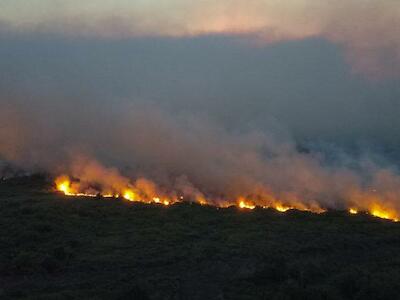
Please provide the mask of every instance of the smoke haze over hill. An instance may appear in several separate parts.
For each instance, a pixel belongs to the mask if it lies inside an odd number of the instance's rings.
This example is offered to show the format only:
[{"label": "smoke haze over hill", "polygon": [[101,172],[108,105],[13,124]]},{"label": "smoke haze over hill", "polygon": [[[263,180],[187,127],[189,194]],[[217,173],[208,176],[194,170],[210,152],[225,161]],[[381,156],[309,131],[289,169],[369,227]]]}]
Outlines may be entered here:
[{"label": "smoke haze over hill", "polygon": [[[320,5],[318,9],[320,19],[304,27],[305,21],[295,18],[299,14],[304,17],[304,1],[290,9],[276,5],[280,15],[288,12],[288,21],[273,25],[263,24],[267,6],[259,6],[253,0],[244,19],[260,20],[255,24],[225,24],[221,30],[200,26],[189,11],[185,18],[195,21],[172,27],[145,27],[139,34],[122,32],[117,25],[106,32],[101,29],[108,24],[97,18],[90,27],[66,22],[68,14],[50,19],[37,17],[32,11],[31,27],[14,19],[3,19],[0,50],[0,155],[3,160],[23,169],[47,171],[55,175],[65,173],[102,185],[144,178],[155,184],[155,188],[183,192],[194,198],[212,195],[214,200],[252,195],[261,199],[273,197],[287,203],[302,201],[308,206],[344,208],[355,202],[367,202],[359,206],[366,208],[378,201],[398,211],[398,172],[396,151],[399,146],[398,120],[400,88],[396,71],[398,67],[398,47],[394,39],[397,5],[386,0],[380,5],[365,4],[363,15],[377,23],[375,34],[362,22],[359,30],[347,31],[347,25],[353,28],[355,21],[343,15],[343,23],[336,21],[339,10]],[[377,19],[372,14],[372,6],[382,12]],[[379,42],[373,38],[384,31],[386,35]],[[349,3],[349,11],[361,12]],[[275,28],[275,35],[268,37],[271,28]],[[234,7],[227,6],[224,15]],[[76,15],[71,7],[69,16]],[[252,13],[261,13],[255,19]]]}]

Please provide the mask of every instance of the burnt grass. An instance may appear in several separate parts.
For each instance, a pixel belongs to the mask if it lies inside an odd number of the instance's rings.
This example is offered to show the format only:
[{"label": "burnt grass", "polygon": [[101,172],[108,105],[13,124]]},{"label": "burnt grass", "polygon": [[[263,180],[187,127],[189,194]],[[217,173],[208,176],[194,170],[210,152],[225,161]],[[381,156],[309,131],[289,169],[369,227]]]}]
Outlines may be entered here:
[{"label": "burnt grass", "polygon": [[1,180],[0,185],[0,299],[398,299],[400,292],[400,224],[361,214],[353,216],[341,211],[333,211],[319,215],[296,211],[281,213],[268,209],[242,210],[235,208],[219,209],[187,203],[174,205],[169,207],[132,203],[118,199],[102,199],[70,198],[47,191],[41,178],[30,178],[25,180]]}]

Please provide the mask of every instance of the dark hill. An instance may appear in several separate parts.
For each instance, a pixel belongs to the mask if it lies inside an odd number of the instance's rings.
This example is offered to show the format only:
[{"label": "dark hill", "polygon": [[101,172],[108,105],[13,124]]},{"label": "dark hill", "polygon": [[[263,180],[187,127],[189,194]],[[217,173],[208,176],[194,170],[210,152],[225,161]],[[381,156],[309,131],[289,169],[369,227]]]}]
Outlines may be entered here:
[{"label": "dark hill", "polygon": [[[46,192],[47,188],[39,189],[28,180],[5,182],[0,183],[0,299],[396,299],[400,293],[400,224],[363,215],[350,216],[345,212],[331,212],[319,215],[295,211],[282,214],[272,210],[243,211],[235,208],[219,209],[189,204],[180,204],[169,207],[131,203],[113,199],[96,199],[70,198]],[[46,184],[46,180],[36,177],[37,183]]]}]

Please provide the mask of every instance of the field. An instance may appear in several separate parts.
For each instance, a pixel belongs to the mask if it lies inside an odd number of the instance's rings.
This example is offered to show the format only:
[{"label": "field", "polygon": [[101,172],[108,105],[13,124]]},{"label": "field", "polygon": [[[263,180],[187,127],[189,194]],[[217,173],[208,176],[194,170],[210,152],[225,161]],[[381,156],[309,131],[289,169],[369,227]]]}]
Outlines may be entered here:
[{"label": "field", "polygon": [[187,203],[168,207],[129,202],[117,199],[105,199],[69,198],[52,192],[42,177],[13,180],[2,180],[0,186],[0,299],[373,299],[397,299],[400,294],[400,224],[362,214],[354,215],[339,211],[328,212],[320,215],[296,211],[282,213],[267,209],[243,210],[236,208],[219,209]]}]

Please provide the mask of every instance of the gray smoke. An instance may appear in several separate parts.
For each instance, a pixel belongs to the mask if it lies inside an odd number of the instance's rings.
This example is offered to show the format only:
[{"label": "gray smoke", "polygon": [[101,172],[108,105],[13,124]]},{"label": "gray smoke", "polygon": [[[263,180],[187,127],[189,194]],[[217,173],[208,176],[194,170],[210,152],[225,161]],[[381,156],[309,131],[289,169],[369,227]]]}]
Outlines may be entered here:
[{"label": "gray smoke", "polygon": [[[310,41],[284,45],[279,48],[251,49],[226,37],[171,41],[159,39],[107,43],[103,41],[43,39],[39,42],[26,39],[12,39],[10,44],[0,47],[0,60],[4,75],[0,81],[0,155],[3,160],[28,170],[43,170],[56,175],[64,173],[91,178],[97,181],[145,178],[168,190],[190,191],[191,195],[212,195],[214,200],[250,195],[254,200],[272,197],[288,204],[302,202],[306,207],[345,208],[353,204],[366,208],[378,201],[391,209],[400,209],[398,169],[382,155],[372,152],[368,146],[354,154],[340,148],[356,135],[366,146],[365,139],[385,144],[389,140],[398,143],[391,122],[397,122],[397,103],[393,102],[400,89],[390,83],[373,85],[347,75],[345,66],[333,48],[321,41]],[[307,57],[309,49],[322,52],[321,57]],[[287,58],[299,65],[287,67]],[[331,68],[321,67],[321,61],[330,64]],[[377,112],[386,114],[384,118],[376,117]]]}]

